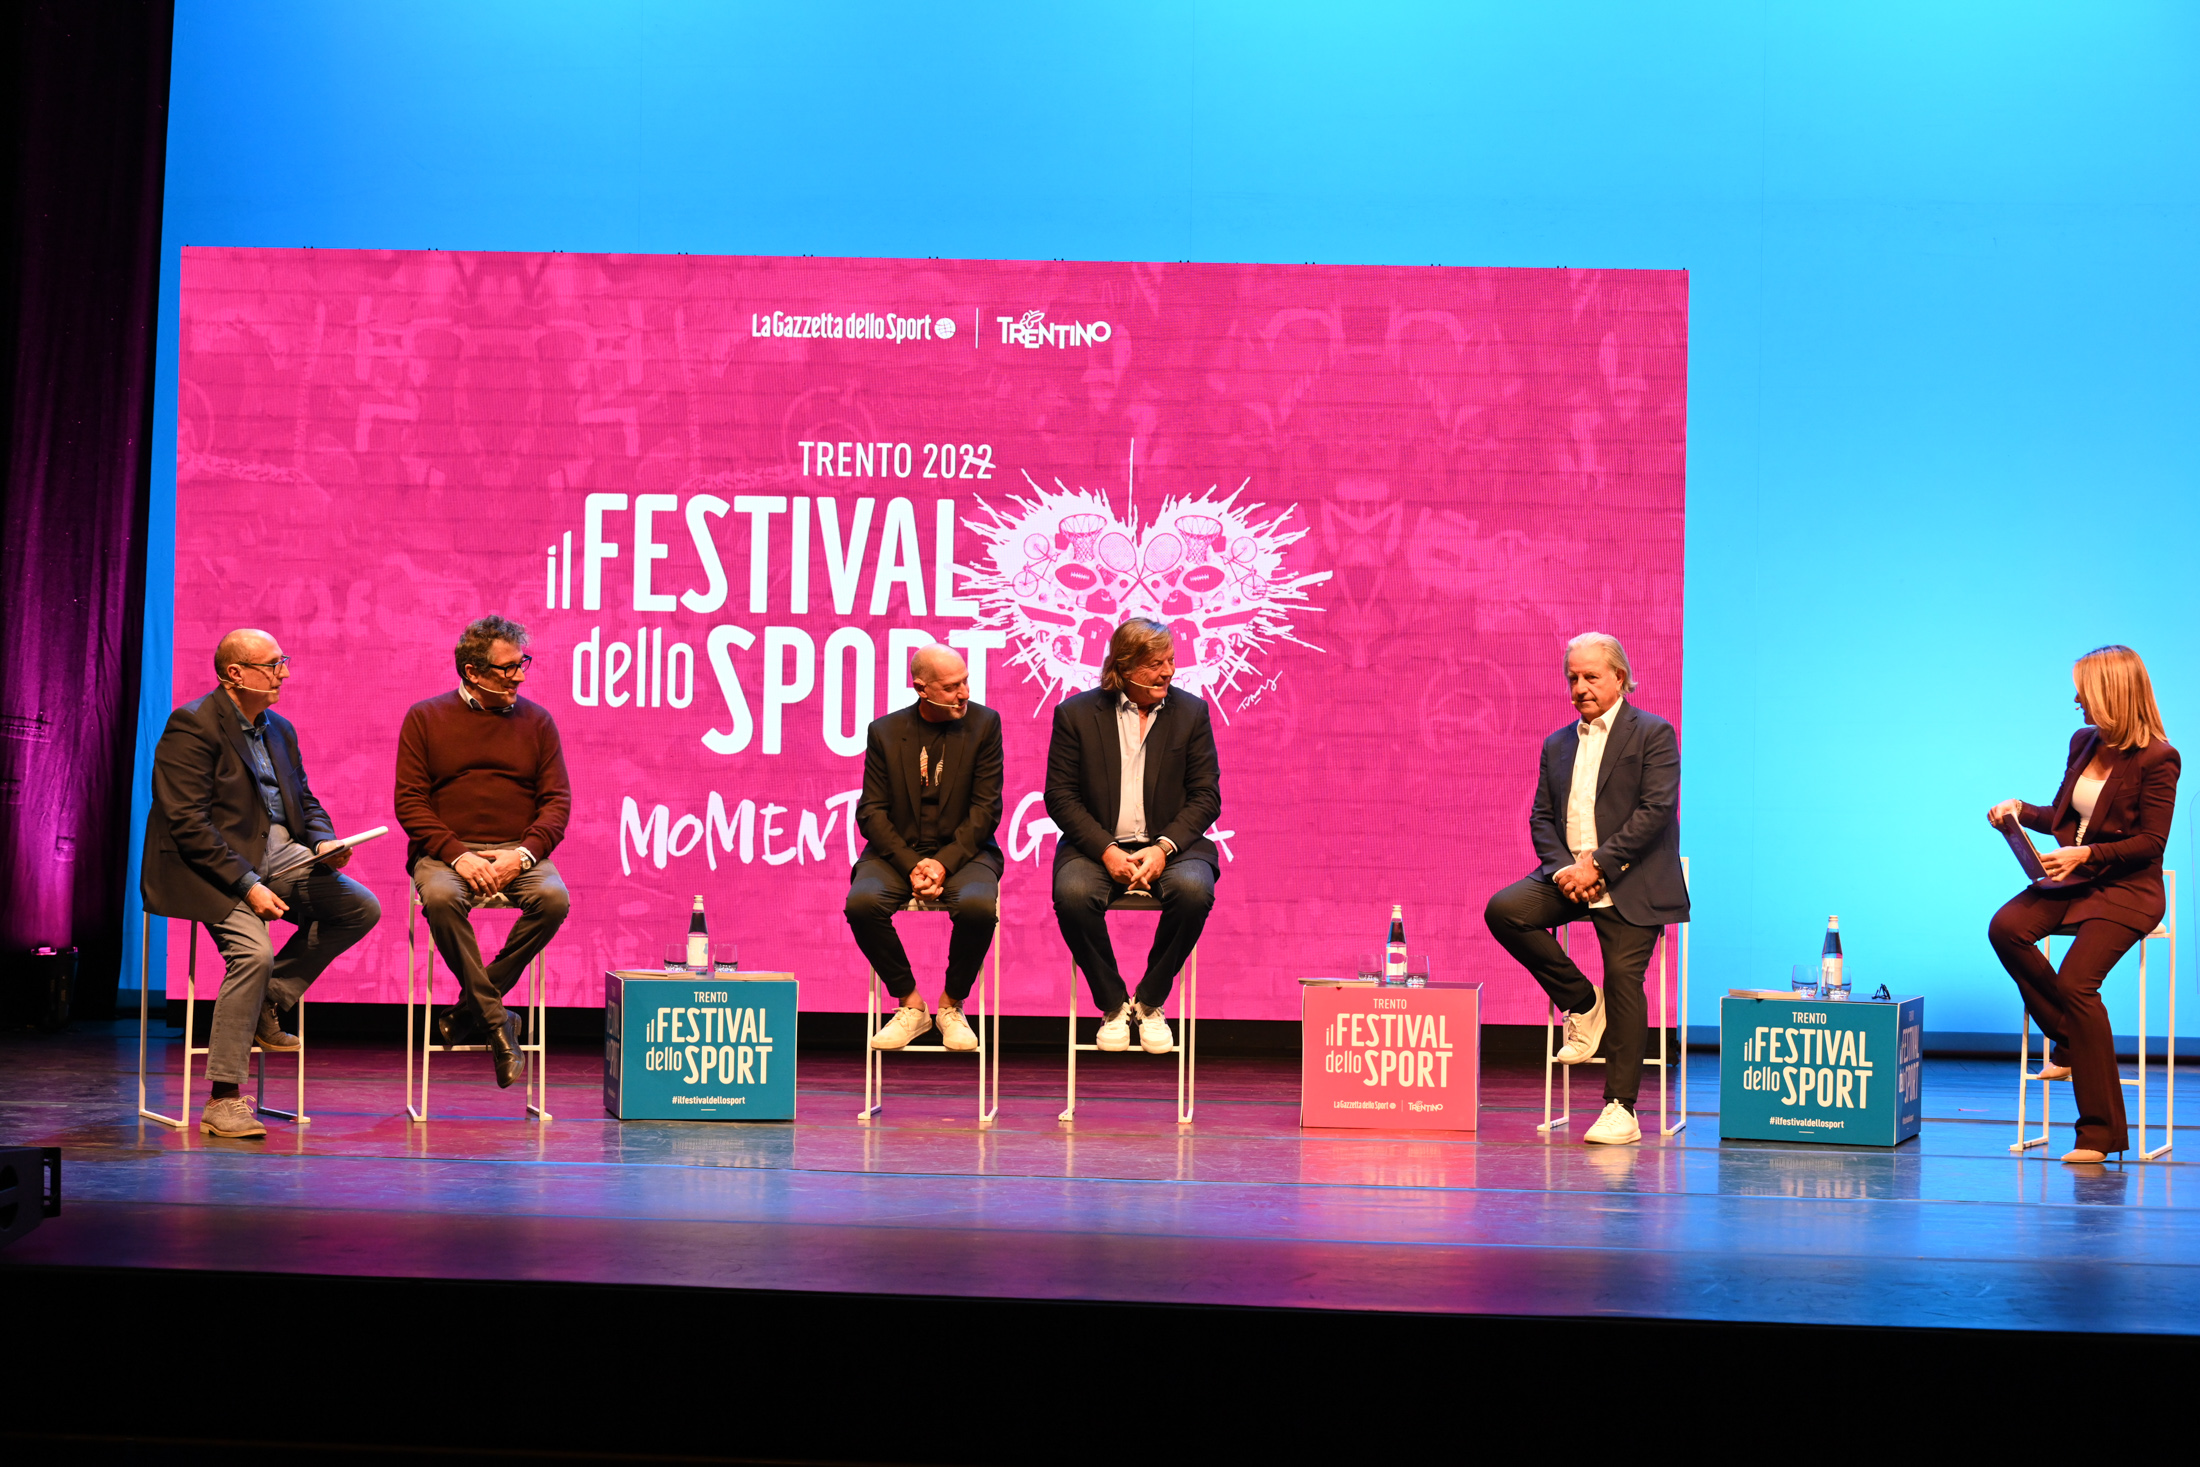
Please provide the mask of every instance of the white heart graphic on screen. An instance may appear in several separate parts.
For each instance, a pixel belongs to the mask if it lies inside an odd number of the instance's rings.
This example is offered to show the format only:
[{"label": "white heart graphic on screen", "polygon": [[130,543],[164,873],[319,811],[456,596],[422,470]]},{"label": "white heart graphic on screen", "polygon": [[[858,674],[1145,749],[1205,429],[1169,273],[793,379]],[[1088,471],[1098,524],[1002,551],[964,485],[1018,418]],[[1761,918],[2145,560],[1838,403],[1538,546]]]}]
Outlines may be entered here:
[{"label": "white heart graphic on screen", "polygon": [[1283,566],[1283,551],[1306,533],[1282,528],[1296,507],[1263,518],[1264,505],[1238,503],[1244,489],[1165,498],[1152,519],[1118,517],[1105,494],[1081,488],[1044,490],[1025,474],[1034,497],[1015,496],[1005,507],[979,501],[988,518],[964,521],[987,542],[987,560],[968,579],[981,608],[978,626],[1005,633],[1012,659],[1056,699],[1097,685],[1107,639],[1124,618],[1141,615],[1163,623],[1174,633],[1177,684],[1204,698],[1257,679],[1260,655],[1278,641],[1304,642],[1293,631],[1292,614],[1307,607],[1305,587],[1327,580],[1330,573],[1292,574]]}]

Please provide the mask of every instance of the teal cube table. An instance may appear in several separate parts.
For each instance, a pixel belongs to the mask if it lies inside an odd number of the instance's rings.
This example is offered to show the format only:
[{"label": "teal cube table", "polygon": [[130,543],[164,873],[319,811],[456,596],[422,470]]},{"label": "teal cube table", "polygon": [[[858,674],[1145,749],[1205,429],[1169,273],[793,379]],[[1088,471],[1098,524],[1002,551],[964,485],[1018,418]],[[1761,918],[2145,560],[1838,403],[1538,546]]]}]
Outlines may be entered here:
[{"label": "teal cube table", "polygon": [[1921,1111],[1922,996],[1880,1001],[1728,997],[1721,1001],[1720,1135],[1724,1138],[1893,1146],[1917,1135]]},{"label": "teal cube table", "polygon": [[605,1107],[618,1119],[729,1120],[792,1120],[796,1113],[796,1062],[797,984],[792,973],[723,973],[708,975],[613,970],[605,974]]}]

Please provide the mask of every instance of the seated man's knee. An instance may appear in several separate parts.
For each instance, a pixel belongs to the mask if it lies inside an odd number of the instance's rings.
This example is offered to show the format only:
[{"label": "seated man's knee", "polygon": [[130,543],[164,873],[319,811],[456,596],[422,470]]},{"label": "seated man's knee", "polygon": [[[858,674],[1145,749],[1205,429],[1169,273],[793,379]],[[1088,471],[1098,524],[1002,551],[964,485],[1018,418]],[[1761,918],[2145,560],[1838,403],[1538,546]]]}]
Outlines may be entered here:
[{"label": "seated man's knee", "polygon": [[1190,912],[1201,915],[1209,914],[1215,902],[1214,881],[1205,871],[1188,868],[1171,884],[1174,900]]},{"label": "seated man's knee", "polygon": [[381,920],[382,912],[379,900],[372,891],[353,881],[351,895],[353,902],[354,919],[352,925],[358,930],[363,932],[372,929]]},{"label": "seated man's knee", "polygon": [[996,918],[998,906],[998,888],[987,885],[966,888],[957,892],[953,899],[950,910],[952,922],[991,921]]},{"label": "seated man's knee", "polygon": [[436,872],[416,879],[416,888],[422,908],[431,914],[443,915],[470,912],[473,904],[471,888],[453,873]]},{"label": "seated man's knee", "polygon": [[1524,917],[1515,887],[1509,886],[1493,894],[1486,903],[1484,915],[1486,926],[1494,936],[1501,937],[1526,930],[1531,925]]},{"label": "seated man's knee", "polygon": [[569,892],[562,883],[542,885],[533,896],[533,905],[537,914],[554,922],[562,923],[569,914],[571,903]]},{"label": "seated man's knee", "polygon": [[1104,909],[1109,899],[1112,883],[1097,865],[1066,865],[1055,872],[1053,887],[1053,902],[1058,915],[1067,916],[1076,913]]}]

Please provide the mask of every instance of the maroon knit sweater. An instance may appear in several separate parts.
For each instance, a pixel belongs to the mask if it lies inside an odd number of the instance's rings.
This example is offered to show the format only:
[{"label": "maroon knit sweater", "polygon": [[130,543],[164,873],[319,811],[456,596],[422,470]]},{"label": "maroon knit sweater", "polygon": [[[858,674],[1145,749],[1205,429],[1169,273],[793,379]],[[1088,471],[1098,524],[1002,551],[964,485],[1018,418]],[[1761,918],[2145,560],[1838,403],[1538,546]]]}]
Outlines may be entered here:
[{"label": "maroon knit sweater", "polygon": [[450,864],[473,843],[492,842],[524,846],[538,860],[546,858],[561,840],[570,815],[571,795],[560,742],[552,717],[539,705],[522,699],[508,715],[473,709],[456,690],[413,704],[403,719],[396,767],[395,812],[410,839],[407,868],[426,855]]}]

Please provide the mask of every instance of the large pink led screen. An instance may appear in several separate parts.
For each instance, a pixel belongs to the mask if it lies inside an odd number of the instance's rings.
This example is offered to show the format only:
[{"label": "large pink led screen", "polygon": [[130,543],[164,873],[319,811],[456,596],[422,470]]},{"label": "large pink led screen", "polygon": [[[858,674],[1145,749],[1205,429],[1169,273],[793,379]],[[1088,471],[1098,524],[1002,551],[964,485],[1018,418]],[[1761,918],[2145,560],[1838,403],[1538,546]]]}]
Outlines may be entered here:
[{"label": "large pink led screen", "polygon": [[[905,702],[909,650],[934,639],[966,648],[978,696],[1006,719],[1004,979],[1011,1012],[1060,1012],[1069,968],[1049,904],[1053,832],[1040,802],[1050,708],[1094,681],[1105,633],[1126,614],[1156,615],[1178,631],[1180,682],[1213,705],[1223,773],[1219,901],[1202,946],[1201,1012],[1216,1017],[1296,1018],[1299,976],[1339,973],[1382,936],[1392,902],[1441,976],[1483,980],[1488,1021],[1540,1019],[1538,992],[1485,935],[1483,901],[1533,865],[1526,825],[1539,740],[1569,720],[1559,662],[1565,637],[1598,628],[1627,642],[1647,709],[1681,721],[1687,290],[1680,272],[187,249],[183,258],[174,696],[206,692],[217,638],[239,624],[271,629],[296,661],[282,709],[299,724],[311,779],[343,831],[391,822],[395,737],[406,706],[454,686],[450,649],[468,619],[497,610],[529,625],[538,662],[526,691],[557,718],[576,793],[570,833],[554,857],[574,894],[573,918],[549,954],[553,1002],[598,1004],[603,970],[657,961],[698,892],[747,967],[795,970],[809,1009],[861,1009],[866,971],[842,921],[866,721]],[[383,898],[384,924],[315,987],[316,999],[395,1001],[406,981],[406,879],[396,838],[365,849],[352,870]],[[903,919],[929,993],[945,949],[939,919]],[[1126,918],[1118,941],[1134,971],[1148,931]]]}]

